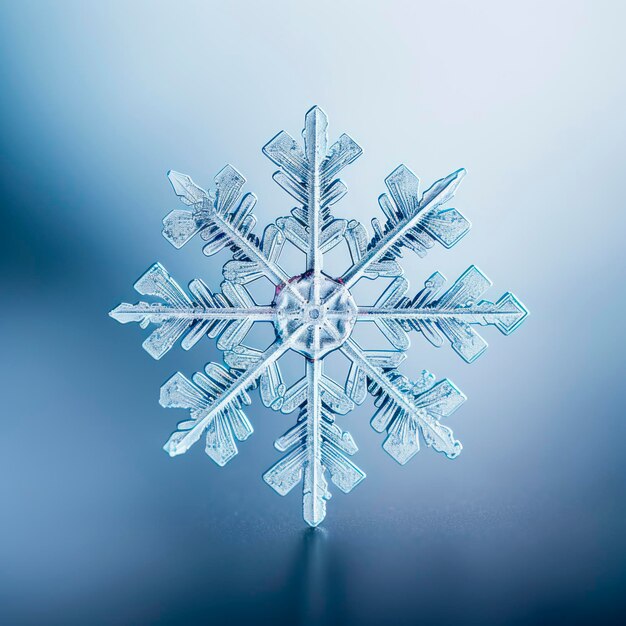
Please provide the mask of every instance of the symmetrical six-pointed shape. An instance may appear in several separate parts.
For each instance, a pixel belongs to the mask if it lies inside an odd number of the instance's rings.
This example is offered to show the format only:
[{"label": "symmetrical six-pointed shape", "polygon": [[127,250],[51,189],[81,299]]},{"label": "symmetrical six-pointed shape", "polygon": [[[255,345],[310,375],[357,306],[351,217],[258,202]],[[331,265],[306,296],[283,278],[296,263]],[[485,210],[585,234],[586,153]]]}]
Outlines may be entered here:
[{"label": "symmetrical six-pointed shape", "polygon": [[[336,174],[361,154],[361,148],[345,133],[329,148],[327,141],[327,116],[316,106],[306,114],[303,147],[284,131],[277,134],[262,150],[279,168],[272,178],[300,204],[291,214],[267,226],[260,238],[254,234],[256,196],[242,193],[245,178],[229,164],[216,175],[213,187],[206,192],[185,175],[172,171],[168,175],[176,194],[189,209],[172,211],[164,220],[163,236],[178,249],[197,235],[203,240],[207,257],[227,248],[233,257],[224,265],[221,292],[213,293],[200,279],[192,280],[186,293],[157,262],[134,285],[139,294],[156,297],[154,303],[121,304],[110,313],[116,320],[158,326],[142,344],[149,354],[158,360],[179,341],[187,351],[205,335],[216,339],[227,366],[212,362],[189,379],[178,372],[161,387],[161,406],[190,409],[190,419],[182,421],[163,448],[172,456],[184,453],[204,434],[207,454],[219,465],[227,464],[238,452],[235,440],[245,441],[254,431],[243,409],[252,402],[247,392],[258,386],[264,405],[282,413],[298,412],[297,424],[275,442],[276,449],[286,454],[264,474],[264,480],[283,496],[302,480],[305,522],[316,527],[324,518],[329,494],[327,476],[341,491],[348,492],[366,476],[348,457],[358,451],[352,437],[335,423],[335,415],[345,415],[372,393],[377,410],[370,424],[378,432],[387,432],[383,448],[402,465],[419,450],[420,441],[454,459],[462,448],[450,429],[439,421],[457,409],[466,398],[449,379],[438,381],[426,370],[414,381],[396,371],[409,346],[409,331],[418,331],[436,347],[449,341],[454,351],[470,364],[488,347],[473,325],[493,325],[508,336],[528,315],[520,301],[507,292],[495,303],[479,299],[492,283],[472,265],[448,289],[442,274],[434,273],[415,296],[407,296],[409,286],[397,261],[406,248],[422,257],[436,242],[449,249],[467,233],[471,225],[455,208],[445,208],[466,172],[460,169],[420,193],[418,178],[402,164],[385,181],[389,193],[378,198],[385,220],[372,219],[373,238],[359,221],[332,217],[330,209],[348,190]],[[374,321],[392,348],[384,351],[363,349],[351,335],[356,322]],[[357,306],[350,291],[360,279],[393,279],[373,306]],[[291,349],[305,356],[305,376],[293,385],[285,385],[278,359]],[[263,352],[244,345],[246,336],[256,321],[273,321],[276,341]],[[345,241],[353,263],[341,277],[333,277],[332,268],[323,269],[324,254]],[[306,253],[306,267],[301,275],[288,276],[278,262],[287,241]],[[352,363],[344,385],[324,375],[324,357],[339,349]],[[258,306],[245,286],[264,276],[276,286],[273,302]]]}]

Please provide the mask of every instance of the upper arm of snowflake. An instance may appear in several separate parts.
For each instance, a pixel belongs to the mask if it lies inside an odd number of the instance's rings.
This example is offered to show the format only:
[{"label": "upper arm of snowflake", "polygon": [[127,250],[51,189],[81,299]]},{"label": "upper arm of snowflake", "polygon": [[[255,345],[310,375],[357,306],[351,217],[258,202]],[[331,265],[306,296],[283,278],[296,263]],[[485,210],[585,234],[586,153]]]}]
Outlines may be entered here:
[{"label": "upper arm of snowflake", "polygon": [[[303,133],[305,144],[304,150],[285,130],[279,133],[263,147],[264,154],[280,168],[272,178],[300,204],[289,217],[279,218],[276,223],[284,231],[286,238],[302,251],[308,254],[310,247],[310,221],[315,221],[319,232],[318,250],[321,255],[341,242],[347,227],[347,220],[333,218],[329,209],[347,193],[347,187],[343,181],[335,177],[341,170],[360,156],[363,150],[345,133],[328,149],[327,142],[327,118],[319,108],[313,108],[307,114]],[[309,215],[309,206],[313,206],[316,214]]]},{"label": "upper arm of snowflake", "polygon": [[466,235],[471,226],[468,220],[454,208],[444,208],[445,204],[451,199],[465,174],[465,170],[461,169],[438,181],[421,195],[419,179],[406,165],[401,165],[384,180],[390,195],[382,194],[379,198],[379,204],[387,219],[382,227],[377,218],[372,219],[373,237],[368,243],[364,226],[353,222],[349,243],[353,265],[341,278],[348,286],[352,286],[362,277],[372,278],[399,275],[402,271],[395,259],[402,257],[402,249],[406,247],[423,257],[436,241],[448,249]]},{"label": "upper arm of snowflake", "polygon": [[[297,410],[297,422],[274,444],[283,455],[262,477],[282,496],[302,481],[304,519],[314,527],[325,518],[330,479],[341,491],[348,492],[366,476],[349,458],[358,451],[354,439],[334,421],[373,395],[376,411],[370,424],[376,431],[387,433],[382,447],[402,465],[419,450],[421,442],[453,459],[463,448],[444,421],[467,399],[449,379],[438,380],[425,369],[414,381],[397,371],[409,347],[409,333],[416,330],[437,348],[447,343],[469,364],[484,352],[487,344],[474,327],[492,325],[508,336],[528,314],[518,298],[507,292],[494,303],[481,298],[492,283],[473,265],[448,288],[438,271],[425,281],[424,288],[411,298],[399,261],[405,248],[422,257],[437,243],[449,249],[469,231],[470,223],[458,210],[447,206],[466,171],[460,169],[421,192],[418,178],[403,164],[384,179],[388,192],[378,198],[385,220],[372,219],[372,238],[359,221],[334,217],[329,210],[348,190],[337,174],[361,154],[361,148],[345,133],[329,146],[326,115],[316,106],[306,114],[302,145],[282,130],[262,150],[278,167],[273,179],[299,203],[288,216],[266,226],[261,236],[254,235],[256,196],[243,192],[245,178],[229,164],[216,175],[213,186],[206,192],[188,176],[172,171],[168,175],[176,194],[188,208],[170,212],[164,219],[163,236],[178,249],[199,234],[206,256],[228,248],[233,256],[223,267],[224,282],[215,293],[197,278],[183,290],[158,262],[135,283],[136,291],[157,301],[121,304],[110,313],[116,320],[156,326],[142,345],[155,358],[161,358],[178,342],[188,350],[204,335],[217,339],[217,347],[224,352],[225,366],[212,362],[189,378],[178,372],[162,386],[160,401],[164,407],[189,410],[189,418],[181,422],[164,447],[172,457],[184,453],[204,434],[207,454],[220,466],[237,455],[236,441],[245,441],[254,430],[244,410],[251,402],[250,391],[258,387],[263,404],[286,415]],[[372,306],[357,306],[350,289],[361,279],[394,278]],[[351,337],[354,325],[373,321],[389,342],[390,350],[374,351],[362,347]],[[323,268],[324,254],[345,240],[352,259],[352,266],[340,277]],[[278,360],[290,349],[305,357],[305,375],[294,384],[286,385]],[[338,349],[352,362],[345,383],[339,384],[324,373],[324,357]],[[243,344],[254,322],[272,321],[276,340],[264,350]],[[289,277],[279,264],[286,241],[306,253],[306,264],[301,274]],[[264,276],[277,286],[272,302],[257,305],[245,285]]]},{"label": "upper arm of snowflake", "polygon": [[163,235],[175,248],[180,248],[198,233],[205,242],[203,252],[209,257],[227,247],[234,252],[234,260],[225,272],[225,278],[243,283],[265,276],[277,284],[289,278],[276,263],[284,242],[284,237],[278,228],[271,224],[266,227],[261,240],[252,232],[257,221],[252,211],[258,199],[251,193],[240,195],[246,180],[233,166],[227,165],[215,176],[213,189],[205,191],[194,183],[190,177],[174,171],[167,173],[176,194],[184,204],[191,206],[192,210],[174,210],[163,219]]}]

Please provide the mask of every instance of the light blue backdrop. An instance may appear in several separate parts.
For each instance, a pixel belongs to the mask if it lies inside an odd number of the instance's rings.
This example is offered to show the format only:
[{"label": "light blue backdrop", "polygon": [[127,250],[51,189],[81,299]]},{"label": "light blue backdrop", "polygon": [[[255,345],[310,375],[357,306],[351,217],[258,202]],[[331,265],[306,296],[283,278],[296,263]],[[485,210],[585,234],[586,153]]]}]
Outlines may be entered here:
[{"label": "light blue backdrop", "polygon": [[[0,612],[8,623],[282,622],[409,623],[458,620],[467,624],[614,620],[624,598],[624,287],[624,141],[626,128],[624,6],[617,2],[94,3],[4,2],[0,5],[2,208],[2,402]],[[188,354],[177,348],[156,363],[141,348],[142,330],[117,325],[106,313],[120,301],[136,301],[131,283],[157,259],[182,283],[196,276],[217,288],[223,259],[205,259],[196,244],[177,252],[160,235],[161,218],[178,205],[164,174],[172,167],[206,185],[227,161],[244,173],[260,200],[256,212],[262,224],[290,210],[292,201],[270,180],[273,167],[259,148],[280,129],[299,134],[305,111],[317,103],[329,113],[331,138],[348,131],[365,153],[343,176],[351,189],[334,213],[367,221],[380,213],[376,201],[387,173],[404,162],[428,184],[463,165],[469,172],[454,203],[473,223],[472,233],[451,251],[436,249],[423,261],[408,255],[403,265],[415,291],[435,269],[452,278],[474,262],[495,282],[491,297],[513,290],[531,310],[531,318],[510,338],[488,328],[489,352],[469,367],[448,349],[436,350],[416,336],[404,372],[427,369],[453,380],[470,399],[449,421],[465,449],[454,463],[426,449],[402,468],[381,450],[382,439],[368,426],[371,402],[341,421],[361,447],[355,460],[369,476],[352,494],[333,497],[323,530],[309,533],[301,522],[299,492],[280,499],[260,478],[278,456],[271,443],[294,419],[264,410],[258,400],[249,412],[256,431],[231,464],[220,470],[198,449],[172,460],[160,449],[180,416],[157,405],[159,385],[177,369],[189,374],[219,356],[208,340]]]}]

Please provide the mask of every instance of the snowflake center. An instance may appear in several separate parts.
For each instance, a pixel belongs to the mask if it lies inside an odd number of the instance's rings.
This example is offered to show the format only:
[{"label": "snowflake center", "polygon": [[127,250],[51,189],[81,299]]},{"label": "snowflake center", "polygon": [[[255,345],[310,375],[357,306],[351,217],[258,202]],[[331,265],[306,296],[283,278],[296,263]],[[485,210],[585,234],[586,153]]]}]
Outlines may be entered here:
[{"label": "snowflake center", "polygon": [[341,346],[349,336],[357,319],[357,307],[348,289],[341,283],[323,274],[315,279],[312,274],[308,273],[303,275],[294,277],[278,289],[273,303],[277,313],[275,324],[276,335],[279,340],[284,340],[305,325],[306,329],[294,345],[293,349],[310,358],[319,358]]}]

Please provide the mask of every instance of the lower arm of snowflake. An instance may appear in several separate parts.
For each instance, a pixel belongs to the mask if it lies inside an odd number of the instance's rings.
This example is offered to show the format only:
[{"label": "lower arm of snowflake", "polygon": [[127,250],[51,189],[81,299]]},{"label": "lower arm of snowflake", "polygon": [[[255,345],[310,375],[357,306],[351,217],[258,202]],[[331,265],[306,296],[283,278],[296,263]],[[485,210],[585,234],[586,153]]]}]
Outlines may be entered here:
[{"label": "lower arm of snowflake", "polygon": [[[229,164],[216,175],[214,187],[205,192],[187,176],[171,171],[168,175],[175,192],[189,209],[172,211],[164,220],[163,236],[178,249],[198,234],[204,242],[203,252],[209,256],[227,248],[233,256],[224,266],[221,292],[213,293],[200,279],[192,280],[186,293],[159,263],[154,265],[134,284],[138,293],[157,299],[151,303],[121,304],[109,314],[120,322],[157,326],[142,345],[157,360],[179,341],[186,351],[205,335],[217,339],[217,347],[224,352],[225,366],[211,362],[189,379],[178,372],[161,387],[160,402],[163,407],[189,409],[189,418],[181,422],[163,448],[172,456],[184,453],[204,434],[207,454],[222,467],[238,453],[235,440],[245,441],[254,431],[243,409],[252,402],[247,392],[258,386],[264,405],[282,413],[297,411],[297,423],[274,443],[284,456],[263,475],[264,480],[282,496],[302,481],[304,520],[313,527],[325,518],[329,477],[340,490],[350,492],[366,475],[349,458],[358,450],[351,435],[335,424],[336,415],[345,415],[372,393],[377,410],[370,424],[376,431],[387,434],[382,447],[402,465],[419,450],[420,441],[453,459],[463,448],[442,422],[467,399],[452,382],[424,371],[412,381],[396,370],[409,348],[409,331],[417,331],[438,348],[448,341],[459,356],[471,364],[488,346],[473,326],[493,325],[507,336],[528,316],[525,307],[511,293],[505,293],[496,303],[479,299],[492,283],[476,266],[469,267],[447,290],[444,276],[435,272],[415,296],[406,295],[409,287],[398,261],[407,248],[422,258],[437,242],[449,249],[467,233],[471,225],[455,208],[445,208],[466,172],[460,169],[420,193],[418,178],[402,164],[385,179],[388,193],[378,197],[385,223],[372,219],[373,238],[358,221],[334,218],[329,210],[348,190],[336,174],[361,154],[361,148],[345,133],[328,148],[326,114],[316,106],[306,114],[303,147],[284,131],[277,134],[262,150],[279,168],[272,178],[299,203],[292,213],[267,226],[260,238],[253,234],[255,195],[242,195],[245,178]],[[374,306],[358,306],[350,292],[359,279],[393,278]],[[356,323],[373,321],[391,344],[386,351],[364,349],[351,336]],[[304,356],[306,365],[304,377],[288,388],[281,373],[278,359],[290,349]],[[273,321],[276,339],[264,352],[242,344],[254,323]],[[346,241],[353,264],[339,278],[323,268],[324,254]],[[288,241],[306,254],[306,267],[301,275],[288,276],[279,264],[281,252]],[[324,358],[339,349],[352,363],[344,385],[324,375]],[[276,286],[273,302],[258,306],[245,286],[264,276]]]}]

